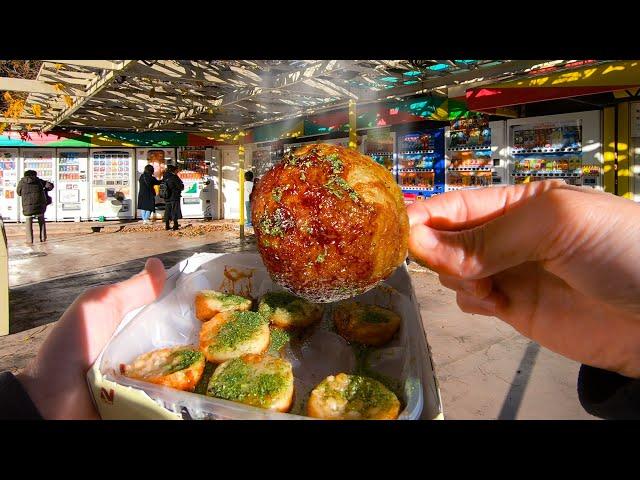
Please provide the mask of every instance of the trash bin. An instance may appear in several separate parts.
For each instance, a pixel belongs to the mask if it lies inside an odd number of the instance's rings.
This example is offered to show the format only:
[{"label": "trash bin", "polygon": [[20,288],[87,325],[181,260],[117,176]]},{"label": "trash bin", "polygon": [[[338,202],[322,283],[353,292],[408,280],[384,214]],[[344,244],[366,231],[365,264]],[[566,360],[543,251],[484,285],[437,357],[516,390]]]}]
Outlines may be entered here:
[{"label": "trash bin", "polygon": [[2,232],[2,241],[0,241],[0,336],[9,335],[9,286],[8,263],[8,243],[4,223],[1,215],[0,218],[0,228]]}]

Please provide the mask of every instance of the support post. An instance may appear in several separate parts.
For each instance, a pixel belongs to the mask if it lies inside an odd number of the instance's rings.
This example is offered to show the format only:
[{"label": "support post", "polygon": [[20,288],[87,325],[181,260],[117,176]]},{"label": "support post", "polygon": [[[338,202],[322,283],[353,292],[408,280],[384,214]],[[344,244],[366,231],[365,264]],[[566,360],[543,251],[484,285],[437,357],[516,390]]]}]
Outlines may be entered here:
[{"label": "support post", "polygon": [[238,147],[239,159],[239,184],[240,206],[240,226],[240,239],[244,241],[245,235],[244,229],[245,219],[244,189],[244,186],[245,154],[244,139],[244,132],[239,132],[239,143]]},{"label": "support post", "polygon": [[348,104],[349,112],[349,148],[357,150],[357,124],[356,103],[354,99],[350,99]]}]

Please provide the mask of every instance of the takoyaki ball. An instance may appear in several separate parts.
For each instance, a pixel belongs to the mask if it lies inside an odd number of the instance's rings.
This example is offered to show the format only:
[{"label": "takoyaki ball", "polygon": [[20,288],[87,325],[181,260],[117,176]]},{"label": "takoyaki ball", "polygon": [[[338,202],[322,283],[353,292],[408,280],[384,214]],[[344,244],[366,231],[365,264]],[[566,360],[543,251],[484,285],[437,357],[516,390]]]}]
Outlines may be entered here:
[{"label": "takoyaki ball", "polygon": [[392,420],[397,418],[400,410],[400,403],[395,394],[378,381],[367,377],[341,373],[334,376],[329,376],[325,379],[311,392],[307,407],[308,416],[316,418],[335,420]]},{"label": "takoyaki ball", "polygon": [[131,364],[124,367],[123,374],[128,377],[187,391],[193,391],[201,377],[205,366],[205,357],[197,348],[189,346],[180,346],[171,348],[164,348],[143,354],[136,358]]},{"label": "takoyaki ball", "polygon": [[207,390],[207,395],[279,412],[286,412],[291,408],[294,390],[294,378],[291,364],[286,360],[268,355],[256,355],[250,354],[227,361],[218,366],[210,380]]},{"label": "takoyaki ball", "polygon": [[266,173],[254,187],[251,194],[252,218],[259,252],[273,280],[290,291],[312,302],[326,303],[349,298],[369,290],[392,273],[406,259],[409,230],[409,221],[401,190],[388,170],[355,150],[328,144],[313,144],[304,146],[290,154]]},{"label": "takoyaki ball", "polygon": [[268,292],[262,297],[259,303],[258,312],[272,324],[283,329],[288,329],[303,328],[321,320],[324,308],[320,305],[311,303],[288,292],[279,291],[277,292]]},{"label": "takoyaki ball", "polygon": [[255,312],[243,311],[232,311],[230,312],[221,312],[212,319],[203,323],[200,333],[200,348],[209,362],[220,363],[247,354],[261,354],[268,348],[270,340],[270,333],[268,323],[261,315]]},{"label": "takoyaki ball", "polygon": [[336,306],[333,312],[333,319],[338,333],[349,342],[355,342],[371,346],[380,346],[389,342],[400,327],[401,317],[396,313],[387,309],[373,305],[369,305],[358,302],[346,302]]},{"label": "takoyaki ball", "polygon": [[246,311],[250,310],[252,304],[251,300],[241,296],[232,294],[228,294],[211,290],[204,290],[197,293],[195,299],[195,315],[198,320],[203,321],[208,321],[220,312],[231,311]]}]

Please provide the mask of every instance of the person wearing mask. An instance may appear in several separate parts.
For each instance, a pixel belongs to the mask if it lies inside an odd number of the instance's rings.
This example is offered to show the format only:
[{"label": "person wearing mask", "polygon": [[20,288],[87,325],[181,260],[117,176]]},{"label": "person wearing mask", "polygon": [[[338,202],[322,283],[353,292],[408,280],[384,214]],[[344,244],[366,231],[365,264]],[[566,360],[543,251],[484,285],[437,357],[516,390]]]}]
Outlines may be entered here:
[{"label": "person wearing mask", "polygon": [[246,216],[245,221],[245,225],[250,226],[252,225],[251,220],[251,214],[250,197],[254,184],[253,180],[254,180],[253,172],[247,170],[244,174],[244,197]]},{"label": "person wearing mask", "polygon": [[45,218],[46,207],[53,202],[48,194],[54,187],[53,183],[44,180],[37,177],[37,172],[33,170],[26,170],[24,176],[19,182],[17,188],[17,194],[21,197],[23,213],[26,219],[26,244],[33,245],[33,237],[32,224],[34,215],[37,219],[39,228],[39,234],[40,242],[45,242],[47,238]]},{"label": "person wearing mask", "polygon": [[160,184],[160,182],[154,175],[154,169],[153,165],[149,164],[145,166],[144,171],[139,178],[138,201],[138,209],[140,209],[142,213],[142,220],[144,224],[149,224],[152,213],[155,212],[155,186]]},{"label": "person wearing mask", "polygon": [[180,202],[182,189],[184,191],[184,185],[182,181],[177,175],[178,169],[175,165],[169,165],[164,174],[162,181],[165,185],[167,191],[165,199],[165,211],[164,218],[166,230],[170,230],[170,222],[173,222],[173,230],[178,230],[179,228],[178,220],[182,218]]}]

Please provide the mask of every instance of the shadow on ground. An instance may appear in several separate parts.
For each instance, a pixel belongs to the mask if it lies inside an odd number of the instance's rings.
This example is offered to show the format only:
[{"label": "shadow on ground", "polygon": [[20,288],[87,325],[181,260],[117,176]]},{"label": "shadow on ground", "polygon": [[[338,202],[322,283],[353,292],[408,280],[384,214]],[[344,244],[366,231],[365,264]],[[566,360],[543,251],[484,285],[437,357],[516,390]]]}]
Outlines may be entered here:
[{"label": "shadow on ground", "polygon": [[[96,269],[74,274],[45,281],[11,288],[9,293],[10,307],[10,333],[12,334],[57,321],[65,310],[73,301],[79,295],[88,288],[116,282],[126,279],[139,272],[143,267],[147,257],[142,257],[137,259]],[[253,236],[244,241],[236,240],[216,242],[168,252],[153,256],[162,260],[166,268],[171,267],[182,260],[198,252],[223,253],[250,251],[255,251],[255,241]]]}]

